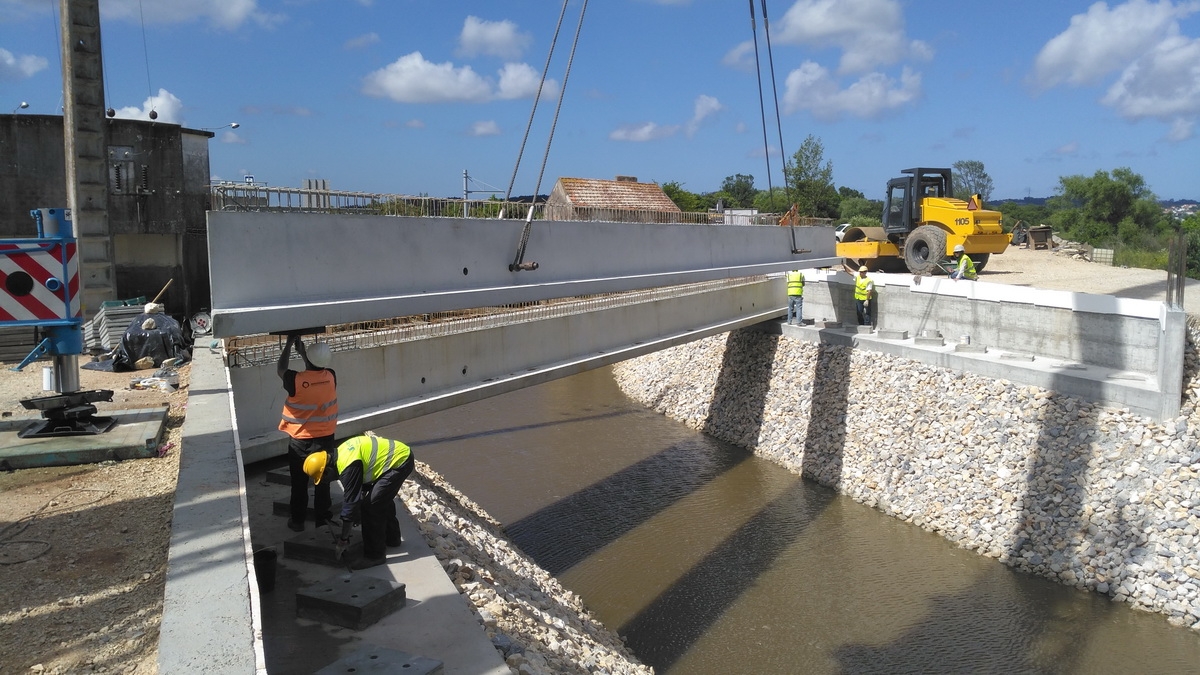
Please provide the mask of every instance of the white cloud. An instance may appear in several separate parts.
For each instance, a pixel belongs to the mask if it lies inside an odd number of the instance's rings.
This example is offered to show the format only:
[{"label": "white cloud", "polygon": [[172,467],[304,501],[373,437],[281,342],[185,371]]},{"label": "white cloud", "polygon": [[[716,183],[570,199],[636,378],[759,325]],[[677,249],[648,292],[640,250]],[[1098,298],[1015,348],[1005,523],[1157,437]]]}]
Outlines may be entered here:
[{"label": "white cloud", "polygon": [[118,19],[139,22],[144,20],[149,23],[184,23],[194,20],[208,20],[211,24],[229,30],[238,28],[248,21],[264,26],[273,26],[283,20],[284,16],[260,10],[257,0],[156,0],[152,2],[142,2],[138,0],[106,0],[101,6],[103,20]]},{"label": "white cloud", "polygon": [[685,128],[685,132],[688,137],[693,136],[698,130],[704,120],[723,109],[724,107],[717,98],[706,95],[699,95],[694,102],[694,111],[692,119],[688,122]]},{"label": "white cloud", "polygon": [[678,133],[679,125],[660,125],[650,122],[634,125],[625,125],[613,131],[608,135],[611,140],[639,142],[644,142],[668,137]]},{"label": "white cloud", "polygon": [[496,122],[491,120],[477,121],[471,127],[468,135],[479,137],[500,135],[501,131]]},{"label": "white cloud", "polygon": [[130,106],[117,108],[115,117],[129,119],[151,120],[150,112],[154,111],[157,116],[154,121],[175,124],[184,124],[182,115],[183,105],[181,101],[167,90],[160,88],[158,94],[147,98],[143,103],[141,108]]},{"label": "white cloud", "polygon": [[387,98],[403,103],[483,102],[491,97],[490,84],[468,66],[457,68],[450,63],[435,64],[424,59],[420,52],[414,52],[400,58],[384,68],[368,74],[364,79],[363,91],[368,95]]},{"label": "white cloud", "polygon": [[754,46],[752,41],[744,41],[727,52],[723,57],[721,61],[722,65],[741,70],[753,72],[755,67],[754,50]]},{"label": "white cloud", "polygon": [[1168,0],[1152,4],[1142,0],[1132,0],[1110,10],[1105,2],[1095,2],[1086,13],[1073,16],[1067,29],[1047,42],[1035,58],[1034,75],[1036,84],[1045,89],[1064,83],[1076,85],[1095,84],[1108,74],[1125,68],[1131,60],[1144,53],[1167,35],[1179,33],[1177,19],[1190,13],[1186,4],[1176,7]]},{"label": "white cloud", "polygon": [[226,130],[220,135],[219,142],[227,144],[247,144],[248,142],[232,130]]},{"label": "white cloud", "polygon": [[1061,156],[1073,156],[1078,154],[1079,150],[1079,144],[1075,141],[1060,146],[1053,151],[1053,154]]},{"label": "white cloud", "polygon": [[465,20],[459,39],[459,55],[469,57],[480,55],[493,56],[504,59],[519,59],[532,40],[530,34],[520,32],[516,24],[507,20],[493,22],[484,20],[474,16],[468,16]]},{"label": "white cloud", "polygon": [[1200,115],[1200,40],[1181,34],[1180,20],[1200,11],[1200,2],[1130,0],[1111,9],[1103,2],[1094,3],[1086,13],[1073,16],[1067,29],[1047,42],[1037,56],[1032,77],[1035,84],[1044,90],[1062,84],[1077,86],[1094,85],[1116,71],[1120,73],[1099,101],[1127,120],[1157,119],[1170,125],[1166,140],[1177,142],[1191,137],[1196,120]]},{"label": "white cloud", "polygon": [[374,32],[370,32],[350,39],[343,44],[343,48],[349,50],[360,49],[380,42],[380,38],[378,34]]},{"label": "white cloud", "polygon": [[[531,98],[537,95],[540,78],[540,73],[527,64],[521,63],[506,63],[499,72],[499,81],[496,96],[501,99]],[[556,80],[548,79],[542,89],[541,95],[543,98],[557,96],[558,86]]]},{"label": "white cloud", "polygon": [[48,67],[48,60],[42,56],[26,55],[18,56],[0,47],[0,80],[15,80],[29,77]]},{"label": "white cloud", "polygon": [[898,0],[798,0],[784,15],[778,28],[773,32],[775,44],[801,44],[820,48],[835,47],[843,50],[838,72],[842,74],[865,72],[882,65],[890,65],[907,60],[926,60],[932,57],[932,49],[924,42],[909,39],[906,34],[902,8]]},{"label": "white cloud", "polygon": [[[477,73],[469,66],[457,67],[450,62],[435,64],[424,59],[420,52],[414,52],[400,58],[384,68],[368,74],[364,79],[362,91],[367,95],[388,98],[401,103],[436,103],[459,102],[481,103],[497,99],[506,100],[534,97],[541,76],[525,63],[506,63],[497,73],[498,84],[494,85],[493,80]],[[548,80],[543,90],[543,96],[557,91],[557,82]]]},{"label": "white cloud", "polygon": [[833,121],[847,115],[863,118],[878,118],[888,111],[908,105],[921,96],[921,75],[906,67],[902,71],[899,82],[879,72],[867,73],[845,89],[841,89],[838,81],[823,67],[811,61],[807,61],[787,76],[783,98],[786,111],[790,113],[801,110],[808,110],[818,119]]}]

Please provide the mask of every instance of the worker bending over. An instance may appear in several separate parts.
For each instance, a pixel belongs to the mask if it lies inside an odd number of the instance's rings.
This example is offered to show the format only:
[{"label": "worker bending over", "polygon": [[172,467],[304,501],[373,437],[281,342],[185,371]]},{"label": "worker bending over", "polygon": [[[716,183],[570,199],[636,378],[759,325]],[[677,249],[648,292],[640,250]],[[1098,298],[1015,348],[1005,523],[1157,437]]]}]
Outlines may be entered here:
[{"label": "worker bending over", "polygon": [[786,278],[788,301],[787,323],[790,325],[794,323],[798,325],[803,323],[802,312],[803,303],[804,277],[801,271],[797,270],[793,270],[786,273]]},{"label": "worker bending over", "polygon": [[953,250],[955,266],[950,275],[951,279],[961,279],[976,280],[977,274],[973,261],[969,256],[965,254],[965,249],[963,245],[956,245]]},{"label": "worker bending over", "polygon": [[365,435],[356,436],[341,443],[332,454],[324,452],[312,453],[305,462],[304,469],[317,485],[335,479],[341,482],[343,488],[342,527],[336,546],[339,552],[347,547],[352,524],[361,522],[363,541],[363,558],[351,565],[351,569],[363,569],[382,564],[386,561],[386,547],[400,547],[402,539],[396,512],[395,500],[403,482],[413,471],[415,461],[411,449],[404,443],[379,437],[369,430]]}]

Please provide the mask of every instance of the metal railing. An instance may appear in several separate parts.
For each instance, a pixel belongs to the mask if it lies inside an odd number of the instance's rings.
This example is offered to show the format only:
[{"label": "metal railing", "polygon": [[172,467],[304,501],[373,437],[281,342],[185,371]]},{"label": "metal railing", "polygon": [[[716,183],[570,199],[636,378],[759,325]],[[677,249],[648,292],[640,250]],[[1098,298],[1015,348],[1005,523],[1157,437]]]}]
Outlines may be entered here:
[{"label": "metal railing", "polygon": [[[319,339],[329,345],[331,351],[340,352],[379,347],[409,341],[549,319],[691,295],[763,282],[767,275],[733,278],[628,292],[567,298],[502,307],[494,307],[446,312],[330,326]],[[230,367],[254,367],[277,363],[283,344],[283,336],[254,335],[226,339],[226,364]]]},{"label": "metal railing", "polygon": [[[228,183],[212,185],[210,189],[212,211],[322,213],[400,216],[525,220],[528,216],[530,204],[495,200],[470,200],[389,194],[265,186],[249,184]],[[533,220],[544,220],[679,224],[777,226],[782,214],[753,214],[709,212],[690,212],[561,205],[539,202],[533,206]],[[830,225],[833,220],[816,218],[800,218],[797,226]]]}]

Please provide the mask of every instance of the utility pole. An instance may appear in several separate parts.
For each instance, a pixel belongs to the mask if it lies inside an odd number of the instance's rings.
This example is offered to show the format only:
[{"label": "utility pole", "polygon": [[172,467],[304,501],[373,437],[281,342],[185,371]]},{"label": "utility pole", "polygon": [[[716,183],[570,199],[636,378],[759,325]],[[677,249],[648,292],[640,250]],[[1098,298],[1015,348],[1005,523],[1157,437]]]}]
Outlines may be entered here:
[{"label": "utility pole", "polygon": [[73,236],[77,241],[80,264],[80,299],[85,319],[93,316],[104,300],[116,300],[114,250],[107,211],[108,183],[108,123],[105,113],[100,23],[98,0],[60,0],[64,105],[63,122],[67,204],[72,214]]}]

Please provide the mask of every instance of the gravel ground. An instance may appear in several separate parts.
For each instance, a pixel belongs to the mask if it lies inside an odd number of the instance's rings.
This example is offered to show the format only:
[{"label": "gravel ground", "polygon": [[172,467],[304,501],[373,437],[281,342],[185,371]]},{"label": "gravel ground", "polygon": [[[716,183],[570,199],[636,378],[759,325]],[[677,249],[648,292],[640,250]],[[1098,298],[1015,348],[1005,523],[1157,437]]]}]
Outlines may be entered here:
[{"label": "gravel ground", "polygon": [[[156,672],[157,638],[161,615],[171,513],[181,445],[180,432],[186,408],[188,367],[180,368],[180,391],[130,390],[130,380],[152,373],[107,373],[81,369],[81,389],[114,389],[114,402],[100,404],[101,411],[170,405],[163,457],[107,464],[0,472],[0,649],[0,673],[77,673],[98,672],[147,674]],[[1065,257],[1049,251],[1012,248],[1003,255],[993,256],[980,280],[1160,300],[1165,297],[1166,272],[1107,267]],[[17,374],[5,363],[0,369],[0,414],[28,415],[18,400],[43,395],[39,363]],[[1185,296],[1185,307],[1192,313],[1200,313],[1200,282],[1191,283]],[[467,595],[479,595],[479,588],[463,581],[461,573],[454,578]],[[577,653],[590,653],[597,645],[577,642]],[[548,656],[554,652],[548,645],[542,651]],[[607,647],[619,654],[619,644]],[[452,520],[442,527],[454,529]]]}]

